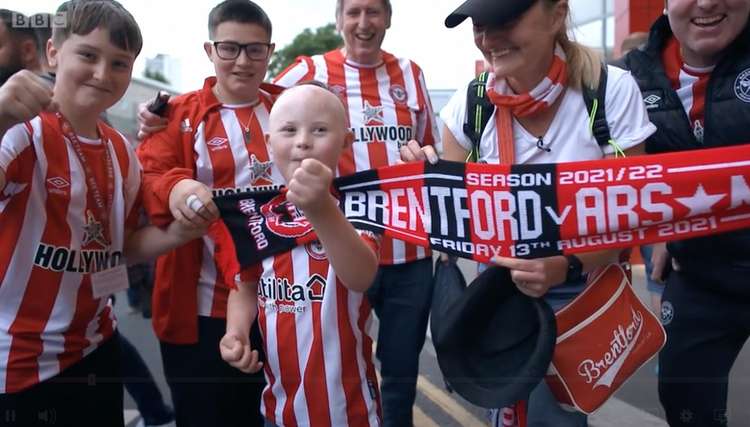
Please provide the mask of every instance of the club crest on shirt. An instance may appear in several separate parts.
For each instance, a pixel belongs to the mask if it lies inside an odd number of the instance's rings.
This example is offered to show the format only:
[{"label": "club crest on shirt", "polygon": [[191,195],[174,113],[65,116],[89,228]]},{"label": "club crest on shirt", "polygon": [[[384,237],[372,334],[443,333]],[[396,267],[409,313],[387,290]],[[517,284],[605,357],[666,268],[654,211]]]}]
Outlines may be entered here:
[{"label": "club crest on shirt", "polygon": [[96,220],[91,210],[86,210],[86,222],[83,227],[83,231],[84,231],[81,245],[84,247],[94,241],[104,248],[108,247],[109,245],[104,235],[104,228],[102,223]]},{"label": "club crest on shirt", "polygon": [[306,244],[305,247],[307,254],[312,258],[316,260],[323,260],[327,259],[327,255],[323,246],[319,241],[315,241]]},{"label": "club crest on shirt", "polygon": [[662,301],[660,316],[662,325],[668,325],[672,322],[675,313],[673,305],[668,301]]},{"label": "club crest on shirt", "polygon": [[292,204],[287,201],[284,194],[279,194],[261,207],[261,213],[265,217],[267,225],[270,231],[279,236],[287,238],[296,238],[304,236],[312,231],[312,226],[303,214]]},{"label": "club crest on shirt", "polygon": [[406,103],[408,97],[406,91],[403,86],[398,84],[390,85],[389,93],[392,99],[396,102],[402,104]]},{"label": "club crest on shirt", "polygon": [[740,73],[737,77],[734,84],[734,88],[735,94],[737,98],[746,103],[750,103],[750,68]]},{"label": "club crest on shirt", "polygon": [[271,175],[272,171],[272,166],[273,164],[271,160],[265,162],[261,161],[253,154],[251,154],[249,167],[250,171],[250,181],[252,185],[255,185],[258,180],[263,179],[270,182],[272,179]]},{"label": "club crest on shirt", "polygon": [[380,125],[384,124],[383,115],[383,106],[373,106],[365,99],[362,112],[363,116],[363,123],[366,125]]}]

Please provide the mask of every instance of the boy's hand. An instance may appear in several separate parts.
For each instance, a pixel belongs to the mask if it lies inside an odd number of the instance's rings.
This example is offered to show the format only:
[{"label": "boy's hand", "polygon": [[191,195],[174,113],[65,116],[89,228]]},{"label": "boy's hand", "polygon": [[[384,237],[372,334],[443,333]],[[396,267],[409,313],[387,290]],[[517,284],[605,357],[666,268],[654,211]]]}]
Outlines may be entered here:
[{"label": "boy's hand", "polygon": [[213,201],[211,192],[206,185],[198,181],[190,179],[183,179],[173,186],[169,196],[169,207],[174,218],[184,226],[189,228],[200,229],[205,228],[214,221],[219,218],[219,212],[217,207]]},{"label": "boy's hand", "polygon": [[263,367],[263,363],[259,361],[259,354],[257,350],[252,350],[247,337],[242,337],[228,331],[220,341],[220,351],[222,359],[227,362],[230,366],[234,367],[245,373],[253,373],[257,372]]},{"label": "boy's hand", "polygon": [[167,127],[168,119],[160,116],[149,111],[148,109],[152,101],[148,101],[138,105],[138,112],[137,116],[138,126],[137,139],[141,140],[153,133],[155,133]]},{"label": "boy's hand", "polygon": [[287,200],[303,211],[307,214],[314,213],[328,202],[334,200],[330,194],[330,187],[333,177],[333,173],[330,168],[319,161],[315,159],[308,158],[302,161],[300,165],[294,173],[288,185]]},{"label": "boy's hand", "polygon": [[428,145],[424,146],[420,146],[416,140],[411,140],[405,145],[401,146],[400,151],[401,161],[405,162],[420,161],[429,161],[430,164],[436,164],[439,158],[433,146]]},{"label": "boy's hand", "polygon": [[44,79],[27,70],[22,70],[11,76],[0,88],[0,130],[4,131],[17,124],[31,119],[36,116],[44,109],[54,111],[58,108],[52,100],[53,91]]}]

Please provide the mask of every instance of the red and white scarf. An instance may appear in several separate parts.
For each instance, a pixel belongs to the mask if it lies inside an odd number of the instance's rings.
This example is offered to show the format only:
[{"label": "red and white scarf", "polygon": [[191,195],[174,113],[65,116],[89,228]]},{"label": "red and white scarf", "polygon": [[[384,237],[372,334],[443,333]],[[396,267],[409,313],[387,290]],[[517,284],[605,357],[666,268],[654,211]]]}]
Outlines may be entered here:
[{"label": "red and white scarf", "polygon": [[513,129],[513,117],[524,117],[545,110],[555,103],[559,96],[563,93],[567,83],[567,69],[565,53],[560,45],[556,45],[551,66],[546,75],[530,92],[519,94],[514,93],[505,79],[495,80],[494,74],[490,73],[487,85],[488,98],[497,107],[495,116],[501,164],[515,164]]},{"label": "red and white scarf", "polygon": [[[490,73],[487,85],[487,93],[490,100],[496,107],[495,119],[498,138],[500,164],[515,164],[515,148],[513,132],[513,117],[525,117],[544,110],[552,106],[564,91],[567,81],[567,71],[566,56],[559,43],[555,48],[552,62],[546,76],[531,91],[516,95],[505,79],[495,81],[495,75]],[[499,409],[499,413],[502,417],[503,426],[525,426],[525,402],[520,402],[514,406]]]},{"label": "red and white scarf", "polygon": [[673,88],[676,92],[690,121],[690,126],[694,135],[699,142],[703,143],[703,139],[705,120],[705,101],[708,84],[711,74],[715,66],[700,68],[692,67],[684,62],[681,52],[680,44],[673,36],[668,42],[662,53],[662,59],[667,76]]}]

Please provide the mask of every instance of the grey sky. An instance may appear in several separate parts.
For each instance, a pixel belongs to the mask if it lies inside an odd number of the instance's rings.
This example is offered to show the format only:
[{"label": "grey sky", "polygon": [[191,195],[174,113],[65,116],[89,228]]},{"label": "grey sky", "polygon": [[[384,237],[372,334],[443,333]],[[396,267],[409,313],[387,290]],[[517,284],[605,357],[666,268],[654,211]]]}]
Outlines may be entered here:
[{"label": "grey sky", "polygon": [[[424,70],[430,89],[455,88],[473,76],[474,60],[481,57],[473,45],[470,22],[449,31],[443,25],[443,20],[462,0],[392,0],[394,15],[383,46],[388,52],[415,60]],[[182,75],[176,85],[184,91],[201,87],[203,78],[212,74],[212,67],[205,56],[201,45],[207,40],[207,14],[218,1],[132,0],[119,0],[138,20],[144,39],[144,47],[136,65],[135,75],[140,75],[146,59],[162,52],[180,60]],[[273,40],[279,48],[284,46],[305,28],[315,28],[334,21],[335,0],[254,0],[269,14],[274,26]],[[40,12],[54,12],[61,0],[4,0],[3,7],[29,14]],[[594,46],[600,43],[601,27],[596,23],[577,33],[578,39]],[[600,0],[571,0],[584,14],[591,10],[589,5],[600,4]]]}]

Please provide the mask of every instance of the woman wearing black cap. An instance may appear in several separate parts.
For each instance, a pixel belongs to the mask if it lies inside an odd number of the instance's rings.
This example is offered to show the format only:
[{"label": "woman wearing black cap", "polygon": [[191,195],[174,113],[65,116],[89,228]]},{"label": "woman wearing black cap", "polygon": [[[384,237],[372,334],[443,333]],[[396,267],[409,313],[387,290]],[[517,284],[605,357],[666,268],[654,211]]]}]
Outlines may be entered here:
[{"label": "woman wearing black cap", "polygon": [[[610,143],[601,147],[589,127],[589,112],[583,96],[583,88],[597,89],[602,75],[602,60],[596,53],[568,38],[569,7],[567,0],[468,0],[446,18],[445,25],[452,28],[470,17],[473,22],[475,43],[488,63],[490,71],[486,91],[495,111],[478,139],[478,161],[497,164],[551,163],[598,159],[619,153],[638,154],[643,152],[641,143],[656,130],[650,123],[637,85],[629,73],[608,66],[605,93],[606,122],[611,136]],[[617,259],[617,251],[603,251],[572,256],[556,256],[534,260],[495,258],[494,263],[511,269],[512,278],[521,292],[534,297],[544,297],[555,310],[570,301],[585,287],[581,274]],[[475,111],[467,111],[467,87],[459,89],[441,113],[445,126],[443,134],[444,159],[465,161],[473,147],[470,137],[464,133],[464,125]],[[532,393],[528,403],[528,426],[586,426],[585,415],[562,411],[543,382]],[[424,160],[429,148],[420,148],[413,144],[401,150],[404,160]]]},{"label": "woman wearing black cap", "polygon": [[[750,3],[746,0],[668,0],[664,14],[652,26],[647,44],[643,49],[632,51],[624,59],[625,66],[632,72],[649,103],[648,114],[659,129],[646,143],[647,152],[654,153],[718,147],[750,142]],[[669,338],[659,357],[659,395],[670,426],[727,426],[730,420],[727,412],[728,377],[735,359],[750,335],[750,230],[741,230],[720,235],[674,242],[667,244],[675,268],[668,278],[662,301],[662,320]],[[653,277],[660,277],[667,258],[655,255]],[[662,244],[655,247],[655,254],[666,253]],[[742,426],[748,421],[731,420]]]}]

